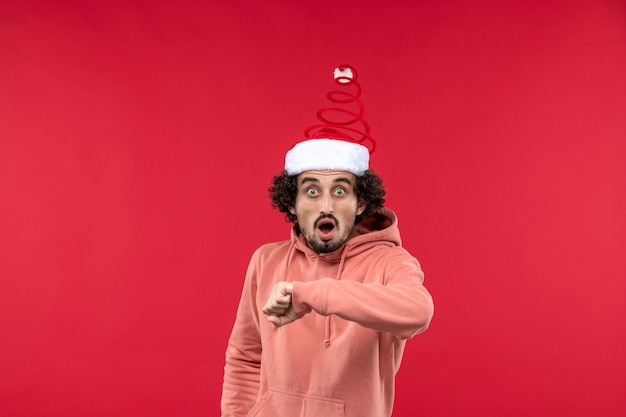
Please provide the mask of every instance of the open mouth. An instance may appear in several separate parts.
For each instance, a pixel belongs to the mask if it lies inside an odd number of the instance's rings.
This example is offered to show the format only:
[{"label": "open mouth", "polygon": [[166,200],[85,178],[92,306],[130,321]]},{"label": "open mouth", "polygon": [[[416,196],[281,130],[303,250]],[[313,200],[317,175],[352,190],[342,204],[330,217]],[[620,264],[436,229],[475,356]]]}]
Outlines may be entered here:
[{"label": "open mouth", "polygon": [[330,219],[323,219],[318,222],[318,223],[317,227],[319,231],[321,240],[328,240],[332,239],[333,235],[333,232],[335,228],[335,222]]}]

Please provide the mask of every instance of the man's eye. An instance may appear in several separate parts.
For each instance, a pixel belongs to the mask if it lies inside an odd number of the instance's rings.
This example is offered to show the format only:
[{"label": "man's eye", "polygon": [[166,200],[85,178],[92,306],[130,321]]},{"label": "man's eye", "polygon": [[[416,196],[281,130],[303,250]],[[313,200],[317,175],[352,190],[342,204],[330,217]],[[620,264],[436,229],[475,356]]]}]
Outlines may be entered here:
[{"label": "man's eye", "polygon": [[335,194],[338,196],[344,196],[346,193],[347,192],[343,189],[339,188],[335,190]]},{"label": "man's eye", "polygon": [[317,194],[317,190],[313,188],[311,188],[306,191],[306,193],[310,196],[316,196]]}]

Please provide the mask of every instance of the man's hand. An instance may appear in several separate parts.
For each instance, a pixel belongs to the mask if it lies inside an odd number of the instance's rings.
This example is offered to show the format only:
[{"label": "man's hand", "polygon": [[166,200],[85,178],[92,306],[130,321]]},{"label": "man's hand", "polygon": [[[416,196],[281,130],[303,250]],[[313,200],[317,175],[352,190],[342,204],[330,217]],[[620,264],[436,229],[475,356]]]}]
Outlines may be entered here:
[{"label": "man's hand", "polygon": [[280,327],[290,323],[300,318],[295,313],[292,302],[293,282],[282,281],[275,284],[267,301],[262,310],[264,314],[268,315],[268,320],[277,327]]}]

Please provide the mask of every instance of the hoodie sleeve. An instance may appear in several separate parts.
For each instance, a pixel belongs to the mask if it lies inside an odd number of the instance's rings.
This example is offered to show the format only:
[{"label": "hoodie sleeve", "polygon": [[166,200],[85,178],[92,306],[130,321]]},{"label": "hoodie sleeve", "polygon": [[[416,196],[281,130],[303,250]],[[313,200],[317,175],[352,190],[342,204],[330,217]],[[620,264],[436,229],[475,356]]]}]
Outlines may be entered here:
[{"label": "hoodie sleeve", "polygon": [[249,265],[235,321],[227,347],[221,403],[222,417],[246,417],[250,409],[256,402],[260,383],[261,350],[261,341],[258,312],[256,307],[257,269],[259,250],[253,256]]},{"label": "hoodie sleeve", "polygon": [[[424,275],[417,260],[401,248],[393,248],[385,258],[362,263],[352,272],[343,274],[340,279],[325,278],[304,282],[295,282],[292,296],[295,310],[300,314],[313,310],[322,316],[335,315],[374,330],[388,333],[405,340],[427,329],[434,312],[434,305],[431,295],[423,285]],[[366,274],[375,275],[375,280],[364,279]]]}]

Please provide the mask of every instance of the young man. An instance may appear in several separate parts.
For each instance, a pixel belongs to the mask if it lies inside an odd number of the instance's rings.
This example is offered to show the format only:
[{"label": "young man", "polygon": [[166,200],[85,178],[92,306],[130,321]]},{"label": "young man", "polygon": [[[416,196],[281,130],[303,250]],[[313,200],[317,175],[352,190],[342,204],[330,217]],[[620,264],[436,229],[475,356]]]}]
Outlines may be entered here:
[{"label": "young man", "polygon": [[384,192],[380,178],[368,169],[369,153],[367,148],[335,130],[323,130],[318,136],[298,143],[287,153],[285,171],[275,178],[270,192],[274,206],[294,222],[290,240],[264,245],[255,252],[250,262],[233,330],[228,344],[221,406],[223,417],[334,417],[389,417],[392,413],[395,377],[401,361],[406,340],[427,329],[433,313],[433,300],[423,285],[423,274],[417,260],[402,248],[395,214],[384,206]]}]

